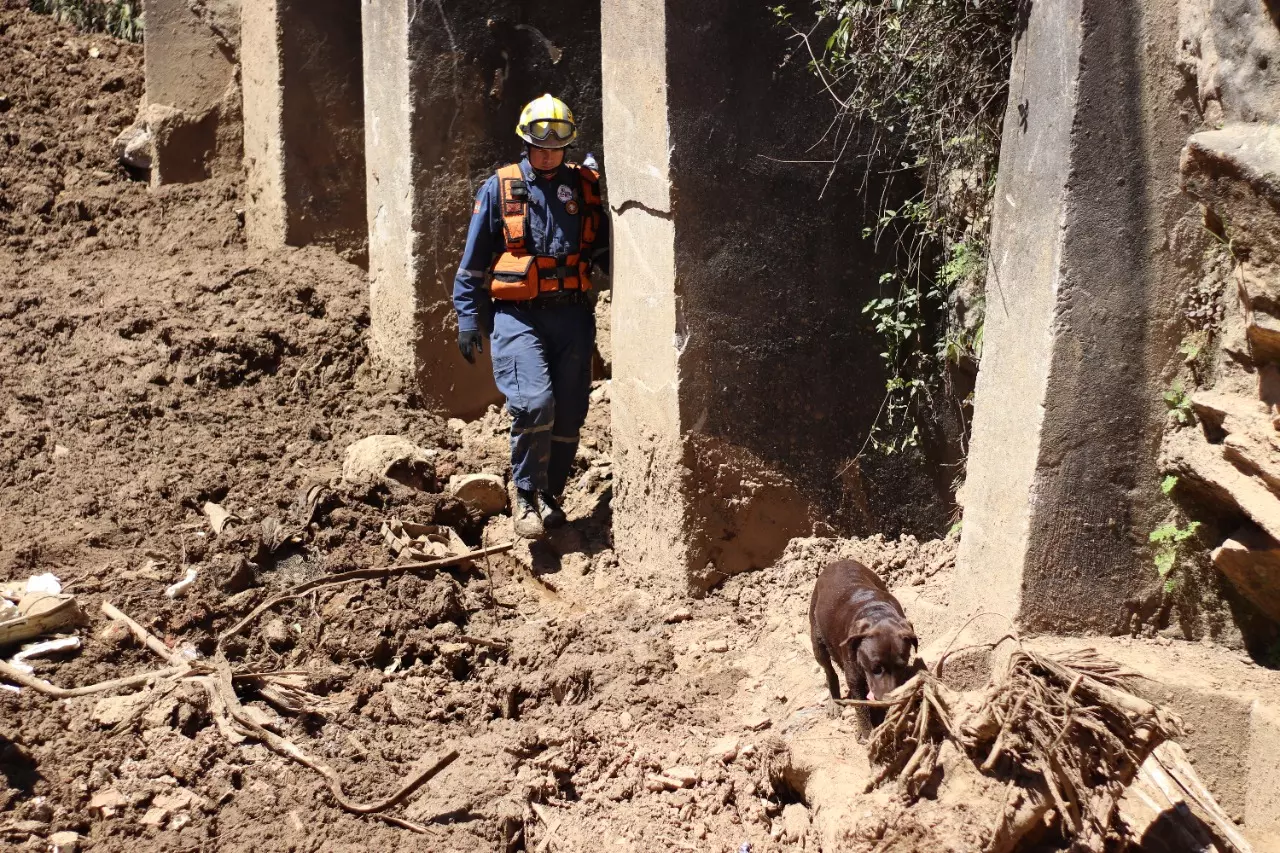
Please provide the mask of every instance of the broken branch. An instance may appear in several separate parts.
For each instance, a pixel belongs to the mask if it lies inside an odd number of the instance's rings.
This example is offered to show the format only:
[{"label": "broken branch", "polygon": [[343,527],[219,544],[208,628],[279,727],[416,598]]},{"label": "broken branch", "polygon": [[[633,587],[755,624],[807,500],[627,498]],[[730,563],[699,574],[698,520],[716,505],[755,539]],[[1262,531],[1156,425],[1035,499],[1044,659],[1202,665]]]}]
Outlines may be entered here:
[{"label": "broken branch", "polygon": [[239,622],[219,635],[219,644],[242,631],[264,613],[279,604],[299,597],[309,592],[336,587],[358,581],[384,578],[398,575],[412,570],[441,568],[468,562],[478,557],[508,551],[513,547],[513,543],[505,543],[462,554],[424,562],[407,563],[390,566],[355,570],[317,579],[298,585],[288,592],[267,601],[256,607]]},{"label": "broken branch", "polygon": [[33,676],[0,660],[0,676],[9,681],[55,698],[72,698],[123,689],[140,685],[162,678],[181,674],[188,668],[184,666],[176,666],[126,677],[103,681],[95,684],[73,688],[61,688]]}]

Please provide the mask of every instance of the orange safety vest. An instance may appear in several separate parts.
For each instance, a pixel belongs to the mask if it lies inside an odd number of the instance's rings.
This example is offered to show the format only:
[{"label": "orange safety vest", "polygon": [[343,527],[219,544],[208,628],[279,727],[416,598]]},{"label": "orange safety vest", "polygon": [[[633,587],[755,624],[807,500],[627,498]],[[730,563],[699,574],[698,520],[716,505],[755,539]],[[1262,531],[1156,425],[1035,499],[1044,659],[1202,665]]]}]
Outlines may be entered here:
[{"label": "orange safety vest", "polygon": [[529,300],[545,293],[567,290],[588,291],[591,287],[587,274],[589,263],[588,257],[599,230],[603,215],[598,175],[594,170],[567,162],[565,166],[577,172],[581,186],[581,222],[579,251],[560,258],[531,254],[527,245],[529,200],[527,185],[519,163],[504,167],[497,172],[502,212],[505,249],[492,268],[491,294],[493,298],[507,300]]}]

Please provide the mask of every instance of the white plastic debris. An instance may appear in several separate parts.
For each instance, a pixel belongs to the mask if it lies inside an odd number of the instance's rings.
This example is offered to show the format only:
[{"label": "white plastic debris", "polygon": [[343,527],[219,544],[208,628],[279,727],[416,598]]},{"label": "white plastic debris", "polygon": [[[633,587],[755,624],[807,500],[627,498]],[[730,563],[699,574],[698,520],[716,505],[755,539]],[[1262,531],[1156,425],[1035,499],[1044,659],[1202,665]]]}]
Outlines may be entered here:
[{"label": "white plastic debris", "polygon": [[10,659],[10,664],[16,668],[29,673],[35,671],[26,661],[30,659],[42,657],[49,654],[78,650],[81,646],[80,639],[76,636],[57,638],[25,646]]},{"label": "white plastic debris", "polygon": [[26,593],[45,593],[53,595],[61,594],[62,587],[59,579],[51,573],[45,573],[29,577],[27,581],[26,588]]},{"label": "white plastic debris", "polygon": [[198,570],[194,567],[190,567],[182,579],[166,588],[164,595],[170,599],[175,599],[185,595],[187,591],[195,581],[198,575]]}]

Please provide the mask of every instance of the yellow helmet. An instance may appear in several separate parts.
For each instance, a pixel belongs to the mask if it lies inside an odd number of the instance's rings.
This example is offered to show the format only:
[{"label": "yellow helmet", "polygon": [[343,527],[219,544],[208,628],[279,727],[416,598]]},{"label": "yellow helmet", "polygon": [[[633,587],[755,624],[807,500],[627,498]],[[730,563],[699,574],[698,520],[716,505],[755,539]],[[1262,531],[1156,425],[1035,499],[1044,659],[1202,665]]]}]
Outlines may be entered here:
[{"label": "yellow helmet", "polygon": [[565,103],[549,94],[545,94],[526,105],[522,110],[516,130],[518,136],[526,142],[536,147],[556,149],[567,147],[575,140],[577,131],[574,115]]}]

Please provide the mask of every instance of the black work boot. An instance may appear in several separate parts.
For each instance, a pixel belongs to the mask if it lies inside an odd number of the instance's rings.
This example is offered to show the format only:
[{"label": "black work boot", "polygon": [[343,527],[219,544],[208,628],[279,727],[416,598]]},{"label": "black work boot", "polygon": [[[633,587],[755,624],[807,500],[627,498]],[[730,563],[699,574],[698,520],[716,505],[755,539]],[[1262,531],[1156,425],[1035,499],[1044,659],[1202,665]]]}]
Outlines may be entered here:
[{"label": "black work boot", "polygon": [[567,519],[558,498],[545,491],[539,493],[539,512],[543,527],[547,529],[553,529],[564,525]]},{"label": "black work boot", "polygon": [[537,539],[544,535],[544,524],[538,508],[537,496],[534,491],[515,488],[511,508],[514,530],[517,535],[527,539]]}]

